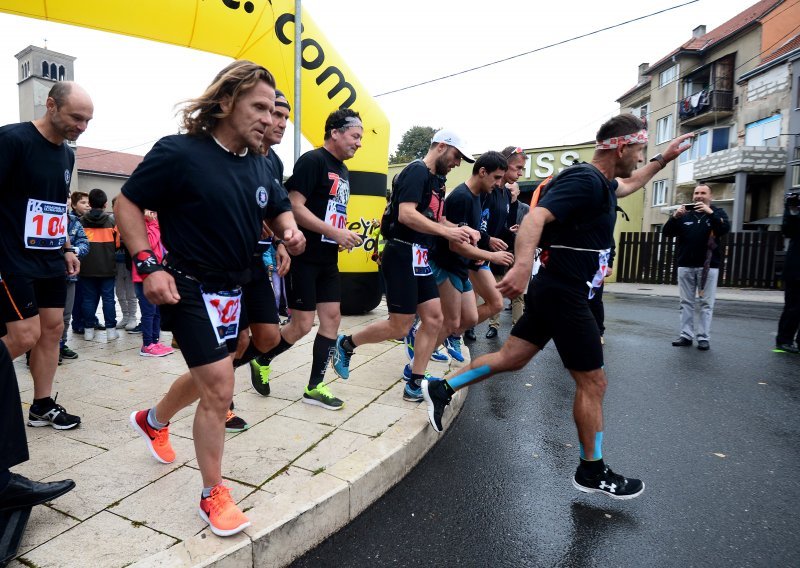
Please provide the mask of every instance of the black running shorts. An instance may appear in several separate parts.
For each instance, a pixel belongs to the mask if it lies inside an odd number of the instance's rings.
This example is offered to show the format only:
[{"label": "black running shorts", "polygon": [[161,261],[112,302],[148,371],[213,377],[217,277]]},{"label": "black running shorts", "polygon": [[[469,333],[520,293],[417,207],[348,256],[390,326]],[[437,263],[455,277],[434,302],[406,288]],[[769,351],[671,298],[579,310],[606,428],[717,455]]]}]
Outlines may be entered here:
[{"label": "black running shorts", "polygon": [[578,371],[588,371],[603,368],[603,353],[598,326],[589,306],[588,299],[589,287],[575,282],[562,280],[554,276],[541,273],[531,283],[527,293],[524,313],[511,332],[512,335],[535,345],[542,349],[552,338],[566,369]]},{"label": "black running shorts", "polygon": [[382,259],[381,267],[386,287],[386,300],[389,313],[408,314],[416,314],[418,305],[439,297],[438,289],[435,278],[432,274],[425,276],[415,276],[412,267],[412,250],[410,245],[391,240],[385,246]]},{"label": "black running shorts", "polygon": [[253,268],[253,279],[247,284],[243,286],[243,308],[240,321],[240,330],[245,329],[251,324],[279,324],[279,317],[276,305],[275,297],[271,282],[265,268],[261,265],[260,270]]},{"label": "black running shorts", "polygon": [[0,279],[0,317],[4,323],[26,319],[36,316],[41,308],[64,308],[66,303],[67,285],[65,275],[48,278],[37,278],[25,276],[1,274]]},{"label": "black running shorts", "polygon": [[303,261],[293,257],[290,269],[285,279],[288,308],[303,311],[314,311],[318,303],[341,302],[341,286],[339,272],[337,263],[311,263]]}]

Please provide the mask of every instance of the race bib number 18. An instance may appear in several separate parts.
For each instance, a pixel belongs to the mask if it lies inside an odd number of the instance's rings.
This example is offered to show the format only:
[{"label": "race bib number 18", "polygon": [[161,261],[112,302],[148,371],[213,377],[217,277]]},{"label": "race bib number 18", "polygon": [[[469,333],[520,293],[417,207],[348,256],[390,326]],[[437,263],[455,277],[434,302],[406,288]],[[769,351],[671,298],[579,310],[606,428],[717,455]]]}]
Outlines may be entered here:
[{"label": "race bib number 18", "polygon": [[26,212],[24,231],[24,239],[25,247],[29,249],[36,249],[53,250],[62,248],[66,241],[67,226],[66,215],[66,204],[29,199]]},{"label": "race bib number 18", "polygon": [[[339,229],[346,228],[347,222],[347,218],[346,205],[329,198],[325,216],[325,223]],[[324,235],[320,236],[323,242],[336,244],[336,241],[330,239]]]},{"label": "race bib number 18", "polygon": [[222,291],[210,293],[203,292],[202,295],[208,315],[217,340],[221,346],[227,339],[235,339],[237,336],[241,310],[241,302],[242,292],[240,288],[232,291]]}]

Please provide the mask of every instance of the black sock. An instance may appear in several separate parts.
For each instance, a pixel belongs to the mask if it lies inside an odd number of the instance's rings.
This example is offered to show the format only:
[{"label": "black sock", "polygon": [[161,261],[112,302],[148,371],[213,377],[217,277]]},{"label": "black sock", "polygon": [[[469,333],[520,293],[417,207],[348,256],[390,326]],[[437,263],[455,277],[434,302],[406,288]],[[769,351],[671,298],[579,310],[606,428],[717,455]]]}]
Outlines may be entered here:
[{"label": "black sock", "polygon": [[2,491],[8,484],[11,478],[10,470],[6,469],[2,469],[4,470],[0,470],[0,491]]},{"label": "black sock", "polygon": [[412,383],[414,387],[419,388],[421,385],[421,381],[425,379],[425,378],[424,374],[414,374],[412,371],[412,378],[410,382]]},{"label": "black sock", "polygon": [[44,409],[49,410],[55,407],[55,403],[51,397],[46,397],[38,399],[33,399],[32,407],[36,407],[38,409]]},{"label": "black sock", "polygon": [[293,346],[293,344],[289,343],[281,336],[279,344],[269,351],[256,357],[256,362],[262,366],[269,366],[273,359]]},{"label": "black sock", "polygon": [[445,390],[451,397],[455,394],[455,391],[446,380],[443,379],[442,383],[443,382]]},{"label": "black sock", "polygon": [[352,335],[348,335],[343,338],[341,344],[342,347],[347,353],[352,354],[357,346],[353,342]]},{"label": "black sock", "polygon": [[317,334],[314,341],[313,348],[313,356],[311,370],[308,387],[309,391],[315,388],[323,381],[331,357],[335,346],[336,340],[325,337]]},{"label": "black sock", "polygon": [[233,364],[234,368],[237,368],[243,365],[248,363],[252,360],[257,358],[264,354],[256,348],[253,339],[250,335],[250,341],[247,347],[241,357],[234,359]]},{"label": "black sock", "polygon": [[595,477],[603,473],[604,469],[604,463],[602,459],[596,460],[588,460],[580,459],[580,463],[579,468],[582,472],[582,473],[588,477]]}]

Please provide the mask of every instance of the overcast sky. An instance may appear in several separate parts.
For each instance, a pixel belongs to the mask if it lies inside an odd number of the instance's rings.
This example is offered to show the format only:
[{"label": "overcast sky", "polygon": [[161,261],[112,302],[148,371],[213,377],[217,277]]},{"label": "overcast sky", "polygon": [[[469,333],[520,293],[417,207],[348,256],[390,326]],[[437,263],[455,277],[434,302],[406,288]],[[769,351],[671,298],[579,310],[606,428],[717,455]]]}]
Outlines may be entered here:
[{"label": "overcast sky", "polygon": [[[475,152],[515,145],[530,147],[578,143],[592,139],[599,124],[619,110],[615,100],[635,84],[638,65],[643,62],[653,63],[690,38],[694,27],[704,24],[709,31],[751,5],[755,0],[700,0],[686,6],[611,30],[460,76],[376,99],[390,120],[392,150],[406,130],[413,125],[446,126],[462,134]],[[376,94],[525,52],[683,3],[660,0],[648,1],[489,2],[476,0],[409,0],[392,3],[372,0],[305,0],[302,4],[369,92]],[[95,102],[95,118],[78,144],[99,148],[144,154],[160,136],[177,132],[174,104],[199,94],[228,58],[178,47],[0,13],[0,125],[18,121],[17,68],[14,54],[31,44],[50,49],[77,57],[75,64],[76,80],[88,89]],[[292,159],[292,135],[289,131],[279,152],[289,167]]]}]

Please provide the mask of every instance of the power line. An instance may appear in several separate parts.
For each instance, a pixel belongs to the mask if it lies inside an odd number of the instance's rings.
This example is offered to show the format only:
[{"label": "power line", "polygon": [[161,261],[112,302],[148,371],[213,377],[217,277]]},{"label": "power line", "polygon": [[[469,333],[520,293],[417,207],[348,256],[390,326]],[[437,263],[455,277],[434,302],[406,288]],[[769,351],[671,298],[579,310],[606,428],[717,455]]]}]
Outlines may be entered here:
[{"label": "power line", "polygon": [[642,20],[698,2],[700,0],[690,0],[690,1],[680,4],[629,20],[579,35],[547,45],[525,52],[453,73],[400,88],[384,92],[373,96],[375,98],[411,89],[468,73],[528,55],[571,42],[638,21]]}]

